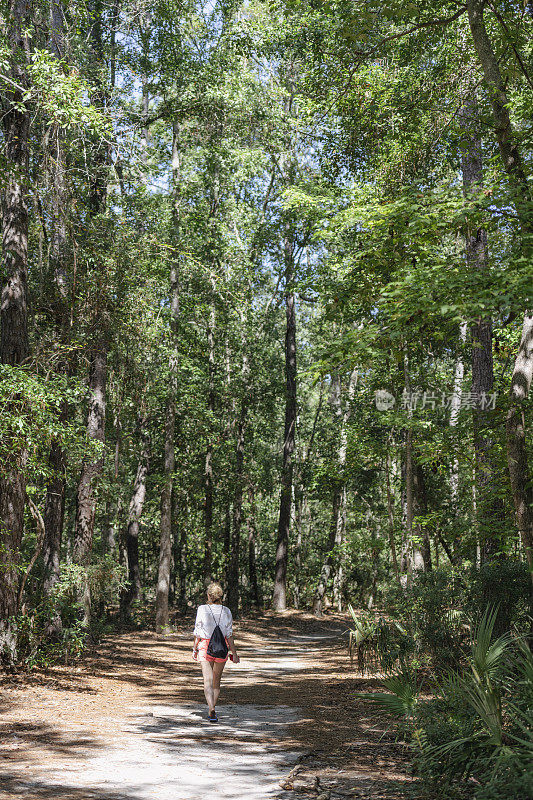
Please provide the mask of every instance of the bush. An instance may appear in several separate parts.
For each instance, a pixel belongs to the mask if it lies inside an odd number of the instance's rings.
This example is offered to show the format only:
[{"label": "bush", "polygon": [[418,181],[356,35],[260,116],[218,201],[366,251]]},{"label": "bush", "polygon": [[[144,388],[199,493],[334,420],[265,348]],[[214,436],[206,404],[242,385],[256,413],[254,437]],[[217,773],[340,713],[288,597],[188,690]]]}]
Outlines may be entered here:
[{"label": "bush", "polygon": [[421,699],[411,676],[405,671],[383,685],[390,691],[388,695],[377,693],[366,697],[388,711],[402,715],[402,729],[409,725],[416,771],[433,792],[438,791],[439,796],[494,800],[504,797],[525,800],[532,797],[533,729],[533,657],[523,640],[507,631],[495,638],[494,632],[498,616],[497,609],[487,609],[473,635],[467,666],[463,669],[450,672],[431,700]]},{"label": "bush", "polygon": [[[34,600],[31,612],[21,612],[13,622],[16,633],[16,665],[25,669],[44,668],[59,661],[68,662],[80,656],[89,641],[97,641],[108,629],[104,616],[106,604],[119,592],[125,581],[124,570],[113,562],[110,556],[98,560],[87,569],[79,565],[67,563],[62,566],[61,576],[50,594]],[[94,614],[88,626],[83,620],[84,610],[80,599],[85,580],[88,580]]]},{"label": "bush", "polygon": [[[497,610],[493,630],[496,636],[512,629],[524,634],[528,629],[529,593],[529,573],[525,563],[509,560],[503,560],[497,563],[459,568],[446,567],[415,575],[410,587],[404,589],[394,585],[384,596],[384,605],[390,619],[404,630],[413,643],[411,652],[404,642],[405,655],[416,661],[417,665],[429,668],[435,675],[451,669],[456,670],[465,663],[470,639],[470,624],[480,621],[484,609],[490,606]],[[383,662],[388,636],[392,648],[389,663],[394,663],[393,655],[398,632],[384,624],[381,631],[382,643],[377,645]]]},{"label": "bush", "polygon": [[493,632],[498,636],[514,627],[520,630],[527,630],[529,607],[530,577],[527,563],[502,558],[501,562],[493,562],[471,569],[461,598],[465,614],[473,619],[480,619],[486,606],[497,607],[497,615]]}]

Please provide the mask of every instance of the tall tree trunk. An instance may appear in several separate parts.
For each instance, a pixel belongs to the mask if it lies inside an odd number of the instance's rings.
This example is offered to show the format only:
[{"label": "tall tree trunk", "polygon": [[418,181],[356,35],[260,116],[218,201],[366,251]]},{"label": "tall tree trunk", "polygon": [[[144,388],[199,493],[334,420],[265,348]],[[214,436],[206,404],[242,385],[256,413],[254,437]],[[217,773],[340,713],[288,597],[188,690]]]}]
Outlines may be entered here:
[{"label": "tall tree trunk", "polygon": [[372,574],[370,590],[366,605],[369,611],[374,607],[377,591],[377,585],[379,565],[379,556],[378,537],[376,534],[375,525],[380,523],[373,518],[372,511],[369,509],[366,515],[366,527],[370,530],[371,536],[371,556]]},{"label": "tall tree trunk", "polygon": [[177,491],[173,491],[173,516],[172,520],[173,530],[174,552],[174,562],[176,573],[177,582],[176,593],[177,603],[180,609],[186,609],[186,589],[187,567],[187,538],[189,507],[189,499],[186,493],[181,496]]},{"label": "tall tree trunk", "polygon": [[[96,456],[92,453],[84,459],[78,484],[76,498],[75,532],[73,550],[74,562],[87,568],[90,562],[93,542],[96,507],[96,486],[104,465],[105,424],[107,373],[107,343],[104,330],[94,346],[91,362],[89,381],[90,399],[86,430],[87,439],[90,447],[98,446],[100,451]],[[86,573],[84,578],[81,598],[84,611],[83,624],[88,627],[91,617],[91,598],[88,574]]]},{"label": "tall tree trunk", "polygon": [[[157,585],[156,590],[156,632],[162,632],[168,626],[169,616],[169,594],[171,559],[172,507],[173,476],[175,464],[175,451],[174,440],[175,428],[176,394],[175,387],[172,385],[167,400],[165,416],[164,455],[164,481],[161,495],[160,514],[160,538]],[[174,357],[171,357],[170,369],[171,373],[171,384],[175,382],[173,376],[176,372],[178,366],[174,362]]]},{"label": "tall tree trunk", "polygon": [[173,128],[172,170],[173,176],[173,200],[170,239],[173,249],[171,253],[170,286],[171,326],[171,354],[169,362],[169,378],[170,384],[167,399],[165,415],[164,460],[164,481],[161,495],[160,534],[158,572],[156,591],[156,632],[162,632],[169,624],[169,592],[171,563],[172,505],[173,480],[175,465],[175,430],[179,359],[178,346],[179,304],[180,297],[179,276],[179,260],[181,183],[179,143],[179,124],[175,120]]},{"label": "tall tree trunk", "polygon": [[140,523],[146,495],[146,481],[149,469],[150,445],[146,429],[146,421],[143,420],[140,425],[142,444],[141,452],[129,506],[128,521],[126,536],[126,543],[128,566],[128,585],[125,595],[124,609],[125,615],[129,615],[129,608],[132,602],[140,598],[142,586],[139,565],[139,535]]},{"label": "tall tree trunk", "polygon": [[[53,165],[52,184],[52,213],[50,237],[50,269],[54,295],[53,304],[57,336],[63,345],[68,345],[70,334],[70,317],[68,303],[67,238],[67,185],[63,133],[57,126],[53,126],[50,136],[51,146],[51,161]],[[53,437],[48,460],[51,476],[47,484],[43,518],[45,531],[43,550],[43,590],[48,595],[59,579],[61,544],[65,503],[67,457],[59,438]],[[63,13],[59,3],[54,1],[51,6],[52,44],[56,58],[62,59],[64,52]],[[69,356],[62,356],[58,365],[58,372],[68,376],[71,369]],[[64,400],[58,421],[65,425],[70,415],[69,404]],[[58,619],[54,624],[60,624]]]},{"label": "tall tree trunk", "polygon": [[[204,582],[207,586],[213,577],[212,560],[213,538],[213,517],[214,495],[213,466],[212,462],[213,454],[212,432],[209,430],[206,451],[204,469],[204,529],[205,533],[204,554]],[[207,406],[209,418],[209,428],[213,425],[213,418],[215,403],[215,340],[214,336],[216,320],[215,299],[215,286],[212,280],[211,291],[211,304],[208,318],[207,329],[208,364],[208,389]]]},{"label": "tall tree trunk", "polygon": [[327,544],[327,553],[321,571],[315,594],[313,605],[313,613],[318,617],[323,617],[323,607],[324,599],[327,589],[329,580],[333,567],[333,552],[335,545],[341,499],[341,488],[336,481],[333,493],[329,533]]},{"label": "tall tree trunk", "polygon": [[349,378],[347,398],[342,415],[342,419],[339,443],[338,461],[341,478],[341,494],[335,541],[335,546],[337,555],[333,583],[333,595],[338,611],[342,613],[343,579],[343,555],[342,548],[344,541],[346,526],[346,511],[347,501],[346,480],[347,428],[351,415],[351,409],[358,377],[357,371],[353,370]]},{"label": "tall tree trunk", "polygon": [[333,592],[337,607],[342,610],[341,594],[342,590],[342,567],[340,552],[344,536],[345,525],[346,489],[344,472],[346,463],[347,439],[347,426],[351,413],[351,402],[353,397],[357,375],[355,371],[350,375],[348,390],[348,396],[343,413],[342,404],[342,388],[340,375],[337,371],[332,380],[331,403],[334,416],[336,419],[339,438],[337,461],[338,476],[335,477],[332,500],[332,514],[330,524],[330,533],[328,539],[328,548],[315,594],[313,606],[313,612],[318,616],[322,616],[322,604],[332,570],[334,570]]},{"label": "tall tree trunk", "polygon": [[250,507],[247,520],[248,536],[248,574],[250,587],[251,601],[254,606],[258,609],[262,604],[262,600],[257,575],[256,552],[255,504],[254,486],[250,482],[248,490],[249,503]]},{"label": "tall tree trunk", "polygon": [[299,484],[299,480],[295,481],[294,496],[295,515],[294,513],[295,524],[296,540],[293,555],[293,604],[295,609],[300,609],[300,591],[302,555],[302,515],[303,493],[302,488]]},{"label": "tall tree trunk", "polygon": [[[467,331],[467,322],[461,322],[459,330],[459,348],[455,363],[453,390],[450,407],[449,426],[454,432],[458,424],[462,398],[464,371],[463,348],[466,341]],[[450,473],[450,499],[451,515],[455,528],[459,524],[460,510],[459,498],[460,476],[459,459],[457,453],[459,445],[455,436],[453,444],[454,450],[453,458]],[[454,545],[455,551],[458,555],[460,551],[457,541],[454,536]]]},{"label": "tall tree trunk", "polygon": [[297,410],[296,377],[297,373],[296,356],[296,312],[294,288],[295,271],[293,235],[287,223],[284,240],[285,296],[286,318],[285,351],[285,375],[286,381],[283,459],[281,479],[281,492],[276,551],[276,559],[272,608],[276,611],[284,611],[287,606],[287,584],[288,548],[291,512],[294,463],[293,459]]},{"label": "tall tree trunk", "polygon": [[243,312],[241,316],[241,332],[242,360],[241,377],[242,381],[241,390],[241,404],[237,432],[235,463],[235,484],[233,504],[233,519],[228,577],[228,604],[233,614],[237,615],[239,608],[239,575],[241,530],[244,484],[244,445],[248,411],[249,379],[250,372],[248,358],[247,315]]},{"label": "tall tree trunk", "polygon": [[483,12],[485,4],[484,0],[466,0],[470,28],[475,47],[483,72],[494,117],[496,135],[504,168],[511,179],[511,183],[514,188],[514,200],[522,228],[531,233],[531,191],[510,119],[509,104],[505,83],[501,74],[498,60],[496,56],[485,25]]},{"label": "tall tree trunk", "polygon": [[[52,193],[50,232],[50,269],[54,294],[53,305],[57,335],[63,345],[67,345],[70,337],[70,317],[68,305],[67,232],[67,174],[64,147],[64,132],[55,124],[49,133]],[[43,549],[43,590],[47,595],[57,582],[60,574],[60,554],[64,515],[67,458],[59,438],[55,437],[51,443],[48,463],[52,477],[48,480],[43,518],[45,529]],[[57,60],[65,56],[64,13],[61,2],[52,0],[50,7],[50,47]],[[59,373],[70,374],[69,357],[62,357],[58,369]],[[68,404],[64,401],[59,422],[64,425],[69,420],[70,412]],[[60,621],[56,618],[54,625],[59,625]]]},{"label": "tall tree trunk", "polygon": [[525,418],[523,405],[529,394],[533,377],[533,315],[525,315],[520,344],[513,371],[510,393],[511,404],[507,413],[506,424],[508,463],[517,522],[523,547],[533,579],[533,483],[529,475],[527,460]]},{"label": "tall tree trunk", "polygon": [[89,382],[90,397],[86,431],[89,446],[100,445],[100,452],[96,456],[92,454],[84,459],[77,491],[76,520],[75,535],[73,553],[74,561],[79,564],[85,565],[89,563],[92,548],[96,505],[95,484],[102,470],[104,461],[103,448],[105,436],[106,387],[107,375],[107,346],[97,342],[92,355]]},{"label": "tall tree trunk", "polygon": [[[86,431],[89,444],[100,446],[101,453],[96,456],[92,454],[84,459],[77,490],[75,533],[73,555],[75,562],[86,567],[89,565],[92,550],[96,509],[96,489],[104,464],[105,425],[109,334],[107,317],[108,288],[103,259],[98,263],[97,290],[93,310],[93,329],[90,358],[89,387],[90,397]],[[101,75],[105,64],[104,50],[103,19],[104,10],[101,0],[94,0],[91,12],[90,46],[93,84],[95,88],[90,99],[93,105],[102,110],[107,106],[107,92]],[[89,212],[95,224],[106,211],[110,155],[109,143],[102,138],[93,143],[91,171],[92,179],[88,201]],[[89,626],[91,613],[91,599],[88,576],[86,572],[83,591],[84,624]]]},{"label": "tall tree trunk", "polygon": [[387,511],[388,513],[389,535],[389,544],[394,572],[399,585],[401,585],[400,574],[398,562],[395,538],[394,511],[393,498],[391,489],[390,474],[390,457],[389,448],[387,448],[385,468],[386,476]]},{"label": "tall tree trunk", "polygon": [[[413,446],[412,411],[409,403],[409,426],[405,432],[404,477],[405,493],[404,538],[403,559],[405,566],[408,585],[411,580],[415,558],[413,539],[414,503],[414,479]],[[409,366],[407,354],[404,359],[404,379],[405,389],[409,398],[411,392],[409,374]]]},{"label": "tall tree trunk", "polygon": [[298,468],[294,480],[295,525],[296,529],[296,545],[294,549],[293,558],[294,574],[293,587],[294,606],[297,610],[300,606],[302,547],[304,511],[307,507],[306,487],[310,461],[313,449],[318,421],[322,407],[324,391],[324,381],[321,381],[320,390],[313,421],[310,438],[307,449],[303,446],[301,456],[298,460]]},{"label": "tall tree trunk", "polygon": [[43,589],[45,593],[49,594],[59,579],[60,573],[60,561],[61,541],[64,517],[66,477],[66,463],[65,454],[60,442],[55,438],[51,445],[48,463],[53,475],[48,482],[43,519],[45,530],[45,535],[43,547]]},{"label": "tall tree trunk", "polygon": [[[495,132],[504,168],[508,175],[514,192],[514,201],[523,236],[523,250],[530,255],[531,246],[530,241],[533,234],[532,207],[532,194],[511,122],[509,111],[509,99],[497,59],[484,22],[484,3],[480,0],[466,0],[471,33],[487,86],[495,124]],[[523,376],[521,366],[517,371],[515,363],[510,391],[511,402],[506,421],[507,458],[516,515],[525,551],[529,554],[533,532],[533,515],[530,504],[531,490],[531,477],[529,471],[522,403],[527,373],[527,366]],[[517,362],[524,360],[527,365],[529,347],[528,340],[531,323],[530,311],[526,311],[522,336]]]},{"label": "tall tree trunk", "polygon": [[231,534],[231,542],[228,575],[228,587],[227,602],[234,616],[238,615],[239,605],[239,574],[241,529],[243,498],[244,440],[247,412],[247,398],[243,396],[237,432],[235,478],[235,487],[233,507],[233,522]]},{"label": "tall tree trunk", "polygon": [[[110,496],[106,502],[102,528],[102,552],[113,556],[117,547],[117,533],[120,522],[123,498],[121,492],[121,485],[119,481],[119,475],[122,435],[121,409],[122,399],[121,397],[113,414],[113,427],[115,439],[113,475],[110,488]],[[118,537],[124,540],[125,537]]]},{"label": "tall tree trunk", "polygon": [[[426,515],[428,510],[427,494],[424,474],[422,466],[417,461],[414,466],[414,490],[417,510],[422,514]],[[417,527],[418,538],[421,543],[421,548],[420,552],[423,560],[423,568],[426,572],[432,570],[431,548],[429,535],[425,525],[418,524]]]},{"label": "tall tree trunk", "polygon": [[[476,460],[478,523],[483,559],[490,558],[501,549],[503,532],[504,512],[499,492],[501,481],[494,453],[495,446],[491,413],[476,404],[473,409],[474,447]],[[468,199],[481,190],[483,183],[482,149],[479,128],[478,108],[475,95],[470,95],[466,98],[461,114],[462,131],[461,144],[461,163],[464,196]],[[486,397],[492,391],[494,383],[492,344],[492,319],[486,316],[472,325],[472,393],[477,397]],[[487,235],[483,227],[472,228],[469,224],[466,233],[466,256],[469,270],[485,273],[489,270]]]},{"label": "tall tree trunk", "polygon": [[[27,311],[28,219],[26,200],[28,180],[29,112],[25,104],[24,95],[27,79],[25,66],[30,47],[30,40],[26,31],[29,21],[30,4],[19,0],[11,0],[8,13],[8,41],[11,45],[9,73],[17,88],[3,90],[1,122],[4,136],[5,170],[5,186],[2,196],[2,236],[3,278],[0,302],[0,363],[15,367],[23,363],[29,355]],[[18,612],[18,588],[20,553],[24,524],[25,482],[24,470],[27,457],[26,451],[13,443],[12,451],[0,474],[0,656],[12,661],[16,650],[15,632],[9,618]],[[9,446],[10,442],[6,440],[3,446]]]}]

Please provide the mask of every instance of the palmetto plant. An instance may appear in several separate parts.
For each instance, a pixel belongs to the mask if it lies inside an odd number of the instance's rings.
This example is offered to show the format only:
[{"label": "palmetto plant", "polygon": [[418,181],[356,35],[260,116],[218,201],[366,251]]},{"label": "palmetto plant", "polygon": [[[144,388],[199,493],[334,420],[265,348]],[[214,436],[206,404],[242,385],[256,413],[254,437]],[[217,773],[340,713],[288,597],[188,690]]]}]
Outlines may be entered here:
[{"label": "palmetto plant", "polygon": [[353,628],[349,629],[349,642],[348,647],[351,665],[353,664],[354,654],[357,654],[358,669],[363,673],[365,668],[364,647],[365,643],[372,637],[377,628],[377,623],[374,619],[367,615],[358,615],[350,604],[348,607],[354,624]]},{"label": "palmetto plant", "polygon": [[[417,751],[422,774],[462,781],[472,775],[477,778],[479,786],[499,786],[507,780],[520,780],[533,762],[533,656],[525,644],[508,632],[493,640],[497,609],[488,608],[473,633],[468,666],[460,672],[452,670],[438,687],[435,699],[428,701],[421,700],[415,672],[404,662],[397,674],[382,681],[385,692],[357,694],[406,722]],[[435,710],[438,706],[441,717],[436,727]]]},{"label": "palmetto plant", "polygon": [[[531,703],[527,712],[518,706],[513,700],[521,685],[531,693],[533,685],[533,658],[528,648],[520,642],[515,641],[510,633],[506,633],[491,642],[498,609],[487,609],[476,630],[472,641],[470,670],[461,675],[452,675],[446,685],[443,695],[452,692],[463,697],[465,703],[470,709],[477,723],[475,732],[469,736],[457,738],[428,749],[431,756],[439,759],[453,757],[453,751],[470,749],[470,770],[478,757],[483,759],[486,765],[491,767],[491,778],[495,776],[499,768],[504,764],[520,769],[520,765],[530,763],[533,759],[533,743]],[[505,701],[501,695],[505,688]]]},{"label": "palmetto plant", "polygon": [[388,692],[357,693],[356,697],[369,700],[386,711],[412,722],[420,691],[417,682],[416,671],[410,668],[407,664],[403,664],[398,674],[389,677],[383,680],[383,686]]},{"label": "palmetto plant", "polygon": [[369,614],[357,613],[350,604],[348,607],[353,621],[353,628],[349,629],[349,643],[348,647],[351,664],[356,654],[359,671],[364,672],[367,666],[367,655],[370,651],[374,662],[373,667],[377,666],[386,673],[391,672],[392,665],[406,661],[404,650],[414,648],[413,638],[397,620],[385,620],[381,618],[377,619]]}]

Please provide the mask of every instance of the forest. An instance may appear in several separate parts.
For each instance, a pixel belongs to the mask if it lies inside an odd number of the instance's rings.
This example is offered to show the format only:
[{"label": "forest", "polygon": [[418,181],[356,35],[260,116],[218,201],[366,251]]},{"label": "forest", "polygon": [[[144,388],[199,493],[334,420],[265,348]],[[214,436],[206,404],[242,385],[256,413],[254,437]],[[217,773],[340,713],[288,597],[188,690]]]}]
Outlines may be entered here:
[{"label": "forest", "polygon": [[[58,660],[81,657],[87,644],[115,629],[148,628],[163,635],[193,611],[211,580],[220,580],[234,617],[299,609],[319,618],[346,613],[361,670],[368,660],[396,676],[380,700],[412,736],[417,768],[426,780],[454,785],[440,797],[528,797],[533,795],[531,714],[533,685],[533,465],[531,385],[533,374],[533,5],[530,0],[245,0],[1,0],[0,33],[2,240],[0,375],[0,656],[6,672],[39,668]],[[415,670],[438,682],[430,699],[420,698]]]}]

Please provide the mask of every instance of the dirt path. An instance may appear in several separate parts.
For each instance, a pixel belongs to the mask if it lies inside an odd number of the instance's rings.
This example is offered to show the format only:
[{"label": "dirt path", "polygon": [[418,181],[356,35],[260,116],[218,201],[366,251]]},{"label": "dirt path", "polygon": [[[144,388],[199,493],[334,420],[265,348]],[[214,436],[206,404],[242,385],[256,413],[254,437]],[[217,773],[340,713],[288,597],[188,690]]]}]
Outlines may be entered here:
[{"label": "dirt path", "polygon": [[340,617],[319,621],[307,615],[291,613],[281,617],[266,615],[242,623],[235,629],[242,660],[240,665],[229,665],[224,675],[218,725],[207,722],[199,666],[191,660],[190,623],[165,638],[144,632],[110,636],[81,667],[52,669],[48,674],[8,683],[1,693],[0,742],[0,800],[16,798],[62,800],[203,800],[210,795],[237,800],[281,800],[297,796],[369,798],[379,800],[399,797],[411,784],[406,774],[405,755],[387,730],[389,724],[371,707],[354,699],[352,695],[374,681],[356,677],[347,660],[345,642],[340,635],[347,623]]}]

